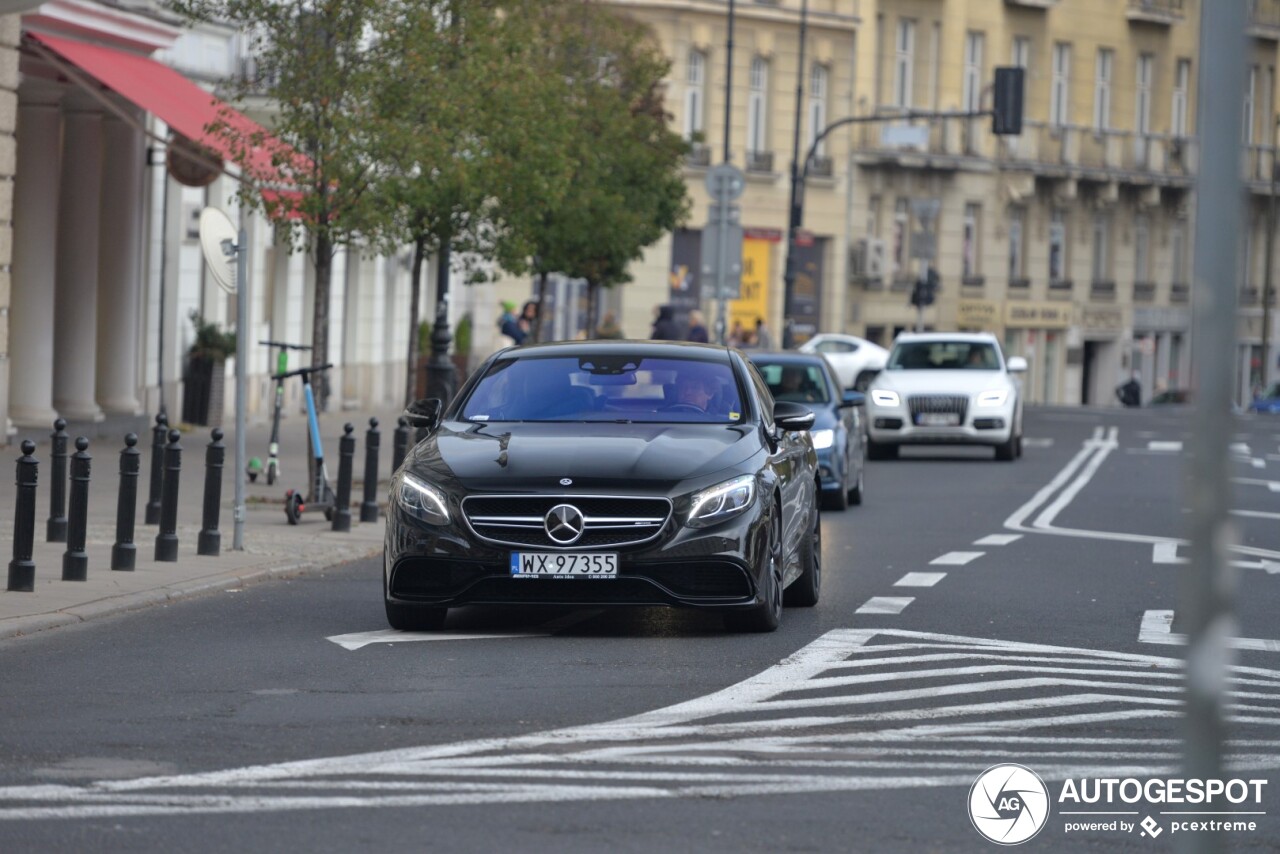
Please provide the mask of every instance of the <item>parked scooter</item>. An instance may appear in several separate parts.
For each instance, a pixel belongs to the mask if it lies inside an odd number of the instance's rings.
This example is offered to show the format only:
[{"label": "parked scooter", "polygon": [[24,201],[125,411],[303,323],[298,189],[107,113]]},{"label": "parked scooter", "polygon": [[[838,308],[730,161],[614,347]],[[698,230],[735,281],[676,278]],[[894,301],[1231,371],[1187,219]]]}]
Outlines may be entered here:
[{"label": "parked scooter", "polygon": [[313,453],[311,481],[305,497],[296,490],[287,490],[285,498],[285,512],[290,524],[297,525],[305,510],[323,510],[326,519],[331,521],[335,508],[335,494],[330,487],[326,470],[311,379],[311,374],[322,372],[333,367],[331,363],[320,366],[306,367],[278,374],[272,377],[279,381],[292,376],[300,376],[303,380],[310,445]]},{"label": "parked scooter", "polygon": [[[265,467],[267,485],[274,485],[280,476],[279,461],[279,428],[284,399],[284,377],[288,375],[288,350],[309,351],[312,347],[305,345],[300,345],[268,340],[264,340],[258,344],[279,349],[276,358],[276,374],[272,376],[276,381],[275,399],[267,463]],[[249,461],[249,469],[248,474],[251,482],[256,482],[256,476],[262,468],[261,462],[255,457]]]}]

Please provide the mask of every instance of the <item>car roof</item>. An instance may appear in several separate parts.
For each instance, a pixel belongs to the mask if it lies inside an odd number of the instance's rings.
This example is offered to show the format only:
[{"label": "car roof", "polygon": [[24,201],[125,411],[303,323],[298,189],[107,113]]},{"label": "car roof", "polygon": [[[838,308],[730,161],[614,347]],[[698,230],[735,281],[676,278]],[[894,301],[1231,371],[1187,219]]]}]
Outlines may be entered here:
[{"label": "car roof", "polygon": [[964,342],[981,342],[998,344],[998,340],[992,333],[982,332],[973,333],[957,332],[941,332],[915,333],[903,332],[898,335],[894,342],[916,342],[957,341]]},{"label": "car roof", "polygon": [[788,350],[790,351],[751,351],[746,354],[752,362],[762,361],[763,362],[780,364],[787,363],[797,363],[812,364],[825,363],[826,359],[823,354]]},{"label": "car roof", "polygon": [[705,361],[717,361],[728,362],[730,349],[720,345],[675,341],[653,340],[627,340],[623,339],[550,342],[509,348],[502,351],[503,355],[547,357],[572,357],[577,358],[588,355],[603,355],[625,353],[651,358],[684,358]]}]

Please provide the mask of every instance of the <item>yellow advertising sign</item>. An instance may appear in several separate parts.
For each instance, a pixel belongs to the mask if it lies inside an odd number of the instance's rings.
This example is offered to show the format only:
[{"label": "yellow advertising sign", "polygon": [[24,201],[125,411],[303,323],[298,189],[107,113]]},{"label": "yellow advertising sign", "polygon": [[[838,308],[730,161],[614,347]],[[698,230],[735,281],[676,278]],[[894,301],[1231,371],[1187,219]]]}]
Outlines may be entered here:
[{"label": "yellow advertising sign", "polygon": [[1033,302],[1011,301],[1005,303],[1005,323],[1007,327],[1054,329],[1064,329],[1071,325],[1071,307],[1069,303]]},{"label": "yellow advertising sign", "polygon": [[1000,306],[997,302],[988,300],[970,299],[959,299],[957,309],[957,325],[963,329],[974,329],[984,331],[990,331],[996,329],[1001,323]]},{"label": "yellow advertising sign", "polygon": [[747,238],[743,239],[743,267],[741,275],[740,299],[728,301],[727,306],[730,331],[737,322],[747,331],[754,332],[757,319],[768,320],[768,283],[772,242],[762,239]]}]

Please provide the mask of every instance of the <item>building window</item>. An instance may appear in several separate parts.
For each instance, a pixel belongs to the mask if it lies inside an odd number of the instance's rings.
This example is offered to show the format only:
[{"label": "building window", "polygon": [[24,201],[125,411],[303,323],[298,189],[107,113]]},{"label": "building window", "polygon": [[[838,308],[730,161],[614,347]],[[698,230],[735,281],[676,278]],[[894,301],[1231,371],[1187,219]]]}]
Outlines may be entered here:
[{"label": "building window", "polygon": [[1055,127],[1062,127],[1068,124],[1070,119],[1069,89],[1070,71],[1070,45],[1065,43],[1056,43],[1053,49],[1053,57],[1050,99],[1050,124]]},{"label": "building window", "polygon": [[748,152],[754,154],[769,150],[767,137],[768,99],[768,62],[760,57],[755,57],[752,62],[750,71],[748,105]]},{"label": "building window", "polygon": [[1253,143],[1253,129],[1255,122],[1255,109],[1257,86],[1257,66],[1250,66],[1248,81],[1243,110],[1243,143],[1248,144]]},{"label": "building window", "polygon": [[1093,250],[1091,274],[1093,283],[1101,283],[1110,281],[1110,264],[1109,247],[1110,227],[1109,218],[1106,214],[1100,213],[1095,215],[1093,222]]},{"label": "building window", "polygon": [[1140,214],[1135,218],[1134,231],[1134,281],[1140,283],[1150,282],[1150,274],[1149,251],[1150,246],[1148,217]]},{"label": "building window", "polygon": [[874,195],[869,198],[868,204],[866,226],[865,232],[868,237],[875,238],[879,237],[881,233],[880,226],[881,204],[881,196]]},{"label": "building window", "polygon": [[1009,216],[1008,235],[1009,239],[1008,256],[1008,275],[1010,282],[1025,279],[1025,256],[1024,249],[1025,231],[1024,227],[1026,214],[1024,208],[1015,206],[1009,209]]},{"label": "building window", "polygon": [[1144,53],[1138,57],[1136,69],[1135,110],[1135,132],[1140,136],[1148,136],[1151,132],[1151,100],[1153,77],[1154,58],[1152,54]]},{"label": "building window", "polygon": [[1185,224],[1179,220],[1171,228],[1169,241],[1170,245],[1172,276],[1172,282],[1176,284],[1183,284],[1187,283],[1186,272],[1186,254],[1185,250],[1186,240]]},{"label": "building window", "polygon": [[1114,52],[1110,49],[1098,49],[1096,58],[1094,112],[1093,124],[1096,131],[1105,131],[1110,129],[1112,74],[1114,58]]},{"label": "building window", "polygon": [[984,34],[979,32],[970,32],[966,35],[962,89],[962,108],[967,111],[978,111],[981,107],[981,95],[983,87],[983,76],[982,72],[984,43],[985,39]]},{"label": "building window", "polygon": [[684,108],[684,134],[687,140],[704,131],[704,119],[706,75],[706,58],[704,53],[696,49],[690,51],[687,59],[686,88]]},{"label": "building window", "polygon": [[912,106],[913,76],[915,38],[915,21],[910,19],[899,19],[895,54],[894,77],[894,94],[893,105],[899,108],[908,109]]},{"label": "building window", "polygon": [[899,198],[895,205],[893,228],[892,264],[895,273],[900,273],[905,271],[907,267],[908,251],[909,203],[906,198]]},{"label": "building window", "polygon": [[[826,126],[826,110],[828,83],[828,70],[826,66],[818,64],[814,64],[811,69],[809,91],[808,96],[809,142],[810,146]],[[815,155],[822,157],[825,153],[825,140],[815,148]]]},{"label": "building window", "polygon": [[1190,83],[1191,62],[1187,59],[1179,59],[1176,65],[1171,110],[1170,132],[1175,137],[1185,137],[1187,133],[1188,99],[1188,90]]},{"label": "building window", "polygon": [[1061,209],[1056,209],[1052,211],[1049,229],[1049,266],[1048,271],[1050,284],[1067,280],[1066,268],[1067,234],[1065,212]]},{"label": "building window", "polygon": [[1011,66],[1027,69],[1030,65],[1031,41],[1030,37],[1022,36],[1015,36],[1012,41],[1011,58]]},{"label": "building window", "polygon": [[969,203],[965,206],[963,223],[962,246],[962,275],[966,280],[981,275],[980,262],[980,239],[981,205],[976,203]]}]

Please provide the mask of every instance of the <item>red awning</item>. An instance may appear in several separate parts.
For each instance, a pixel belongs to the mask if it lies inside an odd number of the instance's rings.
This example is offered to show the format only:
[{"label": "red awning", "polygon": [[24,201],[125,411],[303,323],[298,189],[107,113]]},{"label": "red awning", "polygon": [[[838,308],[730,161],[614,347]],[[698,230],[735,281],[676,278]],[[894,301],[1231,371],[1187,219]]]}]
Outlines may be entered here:
[{"label": "red awning", "polygon": [[208,131],[209,126],[220,120],[228,124],[245,145],[252,139],[262,138],[262,144],[254,146],[247,166],[255,179],[272,183],[289,182],[288,174],[273,164],[272,151],[283,152],[296,165],[306,164],[304,160],[257,123],[217,98],[175,70],[150,58],[107,47],[39,33],[27,33],[29,37],[50,49],[109,89],[162,120],[175,131],[202,144],[228,161],[236,162],[227,140]]}]

